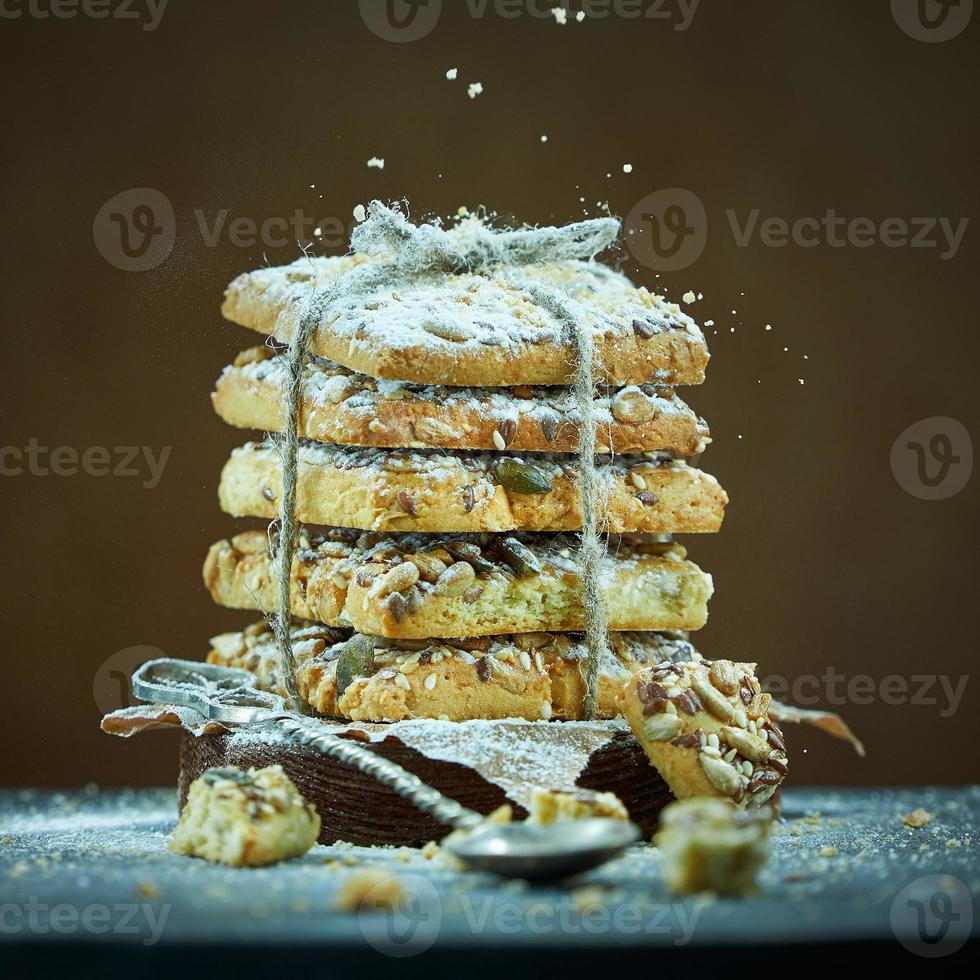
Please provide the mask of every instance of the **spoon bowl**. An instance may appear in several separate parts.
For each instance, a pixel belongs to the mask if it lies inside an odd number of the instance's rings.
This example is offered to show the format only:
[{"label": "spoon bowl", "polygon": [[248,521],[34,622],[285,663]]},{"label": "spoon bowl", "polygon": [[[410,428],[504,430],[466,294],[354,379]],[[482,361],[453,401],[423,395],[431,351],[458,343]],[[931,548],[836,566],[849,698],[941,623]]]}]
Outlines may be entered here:
[{"label": "spoon bowl", "polygon": [[641,838],[640,830],[632,822],[606,818],[593,818],[585,820],[558,821],[545,825],[532,825],[525,822],[508,824],[485,824],[461,838],[446,844],[447,849],[471,869],[489,872],[503,877],[533,880],[551,880],[568,877],[594,868],[621,854],[628,846]]}]

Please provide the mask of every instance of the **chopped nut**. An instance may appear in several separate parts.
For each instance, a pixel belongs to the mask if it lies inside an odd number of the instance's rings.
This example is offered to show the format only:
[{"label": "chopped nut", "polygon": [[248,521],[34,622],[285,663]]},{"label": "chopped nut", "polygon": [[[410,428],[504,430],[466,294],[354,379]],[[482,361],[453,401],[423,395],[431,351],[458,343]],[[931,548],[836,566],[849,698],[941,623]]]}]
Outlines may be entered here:
[{"label": "chopped nut", "polygon": [[471,588],[475,580],[475,572],[473,566],[465,561],[458,561],[448,567],[439,577],[436,583],[436,592],[449,597],[456,597],[462,595]]},{"label": "chopped nut", "polygon": [[913,828],[921,828],[926,826],[934,819],[933,815],[920,806],[902,818],[903,825]]}]

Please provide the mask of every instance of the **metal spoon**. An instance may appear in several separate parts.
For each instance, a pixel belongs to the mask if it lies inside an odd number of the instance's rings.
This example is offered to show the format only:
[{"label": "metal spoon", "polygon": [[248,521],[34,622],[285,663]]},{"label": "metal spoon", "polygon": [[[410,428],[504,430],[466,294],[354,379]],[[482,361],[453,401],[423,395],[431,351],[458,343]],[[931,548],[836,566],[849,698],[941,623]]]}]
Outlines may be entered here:
[{"label": "metal spoon", "polygon": [[441,794],[411,773],[360,744],[324,731],[317,723],[288,711],[282,697],[256,689],[254,674],[240,669],[173,659],[147,661],[132,676],[133,695],[146,702],[184,706],[198,711],[203,717],[229,727],[241,726],[277,729],[297,743],[328,755],[380,781],[441,823],[469,833],[445,846],[467,866],[509,878],[554,879],[581,873],[612,859],[641,837],[639,830],[632,822],[601,818],[578,821],[562,821],[542,826],[490,823],[480,814]]}]

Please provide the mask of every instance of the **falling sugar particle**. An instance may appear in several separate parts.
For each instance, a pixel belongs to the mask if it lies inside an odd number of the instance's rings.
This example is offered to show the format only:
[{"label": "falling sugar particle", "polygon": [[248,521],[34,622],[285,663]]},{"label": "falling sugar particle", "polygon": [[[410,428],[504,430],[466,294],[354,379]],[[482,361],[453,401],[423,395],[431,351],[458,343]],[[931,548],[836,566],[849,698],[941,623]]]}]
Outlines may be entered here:
[{"label": "falling sugar particle", "polygon": [[567,24],[567,10],[562,7],[555,7],[557,8],[552,8],[551,13],[559,25],[563,25]]},{"label": "falling sugar particle", "polygon": [[630,163],[625,163],[622,168],[624,173],[628,174],[632,173],[633,169],[633,165]]},{"label": "falling sugar particle", "polygon": [[804,385],[805,383],[804,379],[800,378],[799,381],[800,385]]},{"label": "falling sugar particle", "polygon": [[446,73],[446,79],[452,81],[457,79],[458,75],[458,68],[450,68]]},{"label": "falling sugar particle", "polygon": [[694,292],[689,290],[682,297],[682,301],[687,304],[690,304],[695,302],[697,298]]},{"label": "falling sugar particle", "polygon": [[470,84],[468,88],[468,94],[469,98],[474,99],[479,95],[483,93],[484,89],[482,82],[476,82]]},{"label": "falling sugar particle", "polygon": [[314,229],[314,234],[318,236],[322,235],[322,228],[318,227]]},{"label": "falling sugar particle", "polygon": [[738,434],[737,437],[740,441],[743,437],[742,434]]},{"label": "falling sugar particle", "polygon": [[716,324],[714,320],[708,320],[706,321],[705,322],[705,326],[708,327],[712,327]]},{"label": "falling sugar particle", "polygon": [[582,23],[586,18],[585,10],[581,10],[576,13],[576,22]]},{"label": "falling sugar particle", "polygon": [[385,162],[384,158],[380,158],[375,156],[367,161],[367,167],[376,169],[383,170],[385,166]]},{"label": "falling sugar particle", "polygon": [[353,211],[353,216],[358,223],[363,223],[366,219],[366,211],[364,205],[358,204]]},{"label": "falling sugar particle", "polygon": [[765,329],[767,331],[771,331],[772,329],[772,325],[770,324],[766,324]]},{"label": "falling sugar particle", "polygon": [[540,138],[541,143],[547,143],[549,138],[546,134],[542,134]]}]

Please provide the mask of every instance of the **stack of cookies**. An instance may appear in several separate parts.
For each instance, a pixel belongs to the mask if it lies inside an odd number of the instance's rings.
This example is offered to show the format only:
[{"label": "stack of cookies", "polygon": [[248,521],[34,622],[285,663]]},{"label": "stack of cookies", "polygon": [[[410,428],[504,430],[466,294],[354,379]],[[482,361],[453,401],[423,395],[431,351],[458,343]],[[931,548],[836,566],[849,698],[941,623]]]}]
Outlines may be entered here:
[{"label": "stack of cookies", "polygon": [[[598,666],[597,707],[600,718],[625,714],[652,759],[666,745],[706,763],[711,791],[743,799],[755,772],[734,742],[743,734],[760,741],[761,711],[750,719],[738,692],[759,693],[751,666],[726,664],[720,697],[732,702],[717,720],[736,734],[721,737],[700,718],[713,705],[691,687],[712,666],[695,652],[685,633],[704,626],[713,583],[671,535],[718,531],[728,497],[715,479],[690,463],[710,442],[707,426],[676,393],[675,386],[701,383],[709,356],[701,330],[683,311],[596,261],[569,260],[522,267],[519,276],[494,271],[426,274],[354,297],[317,323],[299,395],[296,517],[301,523],[291,574],[292,639],[297,693],[319,715],[356,721],[387,722],[413,718],[567,720],[584,718],[587,650],[578,534],[582,524],[579,439],[582,424],[574,394],[577,350],[566,325],[533,301],[522,281],[560,289],[583,308],[593,336],[599,521],[609,548],[600,581],[611,634]],[[265,343],[243,351],[221,375],[212,398],[217,413],[231,425],[268,434],[233,451],[221,475],[219,500],[228,515],[269,521],[279,515],[283,464],[273,435],[282,430],[288,368],[283,350],[315,292],[372,258],[356,255],[304,259],[238,277],[228,289],[222,313],[231,321],[265,335]],[[204,567],[204,581],[217,604],[267,614],[276,611],[275,532],[264,526],[213,544]],[[251,669],[267,689],[284,691],[275,639],[265,622],[213,639],[210,661]]]}]

